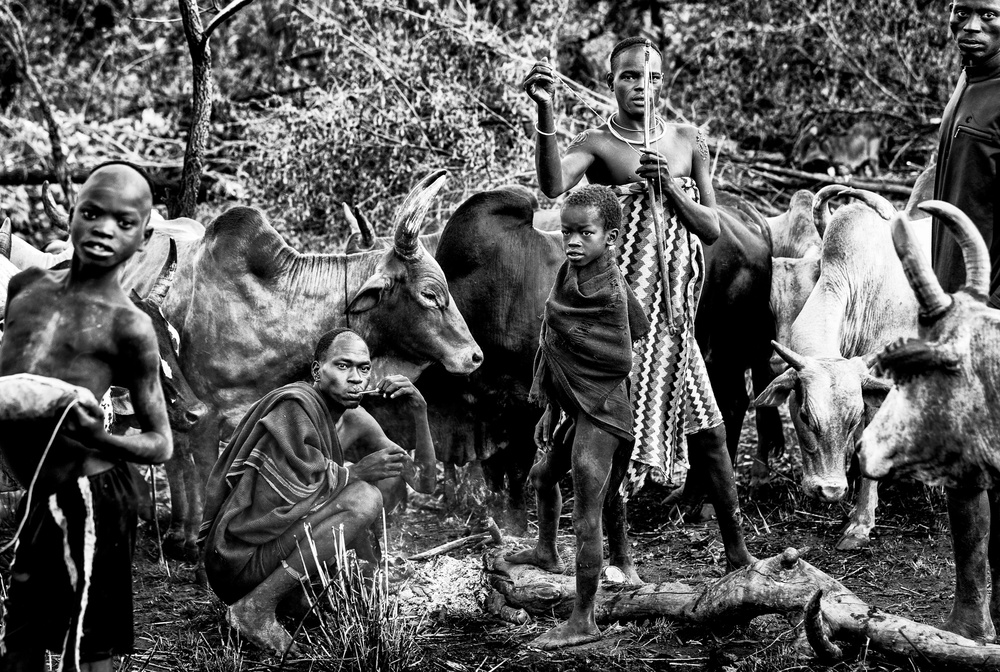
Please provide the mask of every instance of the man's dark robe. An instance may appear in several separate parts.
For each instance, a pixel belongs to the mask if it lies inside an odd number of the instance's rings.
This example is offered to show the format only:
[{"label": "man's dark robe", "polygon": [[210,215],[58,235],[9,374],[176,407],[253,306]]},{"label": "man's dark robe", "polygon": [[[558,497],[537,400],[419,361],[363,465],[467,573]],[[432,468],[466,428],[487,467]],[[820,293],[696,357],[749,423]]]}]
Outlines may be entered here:
[{"label": "man's dark robe", "polygon": [[560,269],[546,304],[530,397],[542,403],[554,401],[571,415],[576,411],[585,413],[595,425],[625,441],[633,441],[633,411],[627,384],[632,365],[631,341],[644,335],[650,327],[641,306],[626,283],[610,251],[592,263],[597,265],[596,274],[581,282],[577,269],[565,262]]},{"label": "man's dark robe", "polygon": [[[964,69],[954,93],[946,108],[942,121],[934,198],[956,205],[968,215],[982,235],[989,250],[992,270],[989,291],[989,305],[1000,309],[1000,237],[996,233],[1000,218],[1000,58],[994,58],[990,65],[968,66]],[[954,293],[965,281],[965,267],[961,251],[954,237],[935,218],[932,230],[932,266],[945,291]]]},{"label": "man's dark robe", "polygon": [[205,511],[198,542],[205,546],[207,571],[212,589],[228,604],[240,599],[277,568],[282,560],[293,551],[301,520],[326,505],[347,486],[347,472],[334,421],[321,394],[306,383],[292,383],[270,393],[257,402],[242,419],[232,439],[214,467],[207,486]]}]

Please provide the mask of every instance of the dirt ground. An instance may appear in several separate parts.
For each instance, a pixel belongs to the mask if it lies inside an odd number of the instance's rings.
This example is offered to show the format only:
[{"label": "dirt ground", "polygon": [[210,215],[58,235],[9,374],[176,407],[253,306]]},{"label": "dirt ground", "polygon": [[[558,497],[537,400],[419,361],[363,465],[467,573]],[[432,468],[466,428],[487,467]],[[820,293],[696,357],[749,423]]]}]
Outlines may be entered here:
[{"label": "dirt ground", "polygon": [[[714,630],[681,626],[663,621],[608,626],[601,642],[552,653],[532,650],[526,645],[555,622],[540,618],[519,627],[488,616],[477,605],[483,545],[452,551],[448,557],[408,565],[415,574],[393,587],[402,604],[398,617],[415,644],[413,669],[496,672],[508,670],[594,670],[599,672],[653,670],[700,670],[734,672],[825,669],[838,670],[921,670],[920,660],[889,660],[867,650],[833,667],[822,666],[795,651],[795,620],[777,616],[759,617],[746,626],[720,625]],[[871,548],[850,554],[832,550],[849,507],[845,504],[825,506],[803,499],[797,487],[797,448],[793,445],[775,465],[773,482],[753,494],[747,491],[749,457],[740,459],[741,493],[749,547],[758,558],[777,554],[787,547],[806,549],[804,559],[841,581],[872,606],[925,623],[940,624],[950,608],[954,576],[943,494],[913,483],[886,485]],[[159,561],[155,526],[143,523],[135,571],[136,654],[122,661],[121,670],[155,672],[173,670],[235,671],[359,669],[332,658],[306,657],[281,661],[240,640],[226,625],[223,606],[211,593],[195,585],[195,566],[172,560]],[[662,504],[667,489],[650,485],[630,502],[631,535],[640,576],[650,582],[672,580],[697,585],[722,577],[725,565],[715,523],[679,524]],[[482,521],[476,514],[447,514],[440,498],[413,500],[407,511],[392,518],[388,531],[389,556],[404,556],[471,533]],[[743,436],[744,456],[754,439],[751,421]],[[571,557],[573,540],[568,533],[562,540],[567,557]],[[566,502],[563,529],[569,532],[570,501]]]}]

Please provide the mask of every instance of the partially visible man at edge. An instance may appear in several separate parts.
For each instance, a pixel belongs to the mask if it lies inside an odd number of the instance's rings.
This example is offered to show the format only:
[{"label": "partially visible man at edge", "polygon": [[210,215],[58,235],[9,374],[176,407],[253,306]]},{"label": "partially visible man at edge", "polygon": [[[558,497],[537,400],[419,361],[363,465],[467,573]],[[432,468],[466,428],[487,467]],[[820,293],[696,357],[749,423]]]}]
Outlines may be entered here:
[{"label": "partially visible man at edge", "polygon": [[[995,236],[1000,215],[1000,33],[1000,0],[958,0],[951,5],[950,28],[961,54],[963,69],[956,88],[945,110],[941,126],[934,198],[956,205],[968,215],[982,235],[990,252],[992,272],[987,305],[1000,309],[1000,237]],[[945,629],[979,641],[995,639],[995,629],[990,617],[1000,618],[1000,595],[993,594],[987,611],[985,583],[989,564],[994,573],[1000,572],[1000,540],[989,539],[990,516],[1000,515],[997,496],[976,488],[947,490],[956,568],[970,567],[971,571],[958,573],[952,611],[945,624]],[[932,226],[932,265],[944,291],[955,292],[965,281],[965,267],[960,247],[941,222],[935,219]],[[979,521],[975,526],[955,524],[963,520]]]},{"label": "partially visible man at edge", "polygon": [[[631,392],[636,409],[635,445],[631,483],[638,488],[648,472],[669,479],[676,460],[683,463],[686,440],[691,468],[707,476],[730,569],[745,566],[754,560],[745,546],[733,469],[726,447],[725,429],[694,334],[694,317],[704,278],[703,244],[712,244],[720,234],[706,140],[696,127],[655,119],[650,150],[644,149],[644,73],[646,52],[649,48],[651,97],[655,109],[662,83],[661,55],[641,38],[629,38],[618,43],[611,52],[607,84],[616,96],[617,110],[604,125],[582,132],[560,157],[553,117],[554,72],[547,62],[536,63],[524,80],[524,89],[537,105],[535,165],[541,190],[552,199],[575,187],[585,174],[590,182],[615,187],[623,208],[619,266],[647,312],[651,325],[650,333],[634,345]],[[653,234],[652,207],[660,207],[671,300],[666,304]],[[632,566],[621,568],[632,581],[639,581]],[[658,198],[651,198],[646,183],[652,184]]]},{"label": "partially visible man at edge", "polygon": [[[399,502],[407,484],[422,493],[434,491],[436,463],[423,396],[405,376],[389,375],[375,387],[383,396],[410,406],[416,424],[415,461],[399,446],[389,440],[372,416],[359,406],[371,372],[370,350],[360,336],[348,328],[337,328],[323,335],[316,346],[311,383],[295,382],[267,394],[247,412],[209,477],[200,541],[204,545],[206,570],[210,586],[229,607],[227,619],[233,627],[258,645],[281,653],[292,648],[292,636],[276,621],[277,604],[317,571],[310,548],[302,544],[308,524],[319,563],[335,562],[340,539],[363,559],[375,560],[366,531],[381,515]],[[344,453],[352,451],[365,453],[354,465],[345,466]]]}]

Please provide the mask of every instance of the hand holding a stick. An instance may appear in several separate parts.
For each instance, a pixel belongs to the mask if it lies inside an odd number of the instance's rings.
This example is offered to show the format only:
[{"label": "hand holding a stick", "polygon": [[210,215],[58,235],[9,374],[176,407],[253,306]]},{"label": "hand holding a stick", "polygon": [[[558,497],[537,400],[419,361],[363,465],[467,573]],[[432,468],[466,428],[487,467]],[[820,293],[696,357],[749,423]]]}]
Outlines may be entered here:
[{"label": "hand holding a stick", "polygon": [[642,149],[640,156],[640,165],[635,173],[652,185],[657,194],[662,195],[667,184],[671,182],[673,178],[667,158],[654,149]]}]

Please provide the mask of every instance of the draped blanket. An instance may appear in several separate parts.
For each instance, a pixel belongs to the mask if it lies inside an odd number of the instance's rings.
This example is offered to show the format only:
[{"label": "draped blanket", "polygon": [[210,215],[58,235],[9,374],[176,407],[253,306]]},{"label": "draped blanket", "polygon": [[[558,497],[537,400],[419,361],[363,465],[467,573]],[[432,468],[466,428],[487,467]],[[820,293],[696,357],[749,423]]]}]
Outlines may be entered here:
[{"label": "draped blanket", "polygon": [[247,412],[209,477],[203,521],[200,529],[199,544],[210,543],[236,576],[250,560],[257,548],[278,538],[304,517],[326,504],[346,486],[347,472],[335,425],[322,396],[307,383],[292,383],[267,394]]},{"label": "draped blanket", "polygon": [[641,306],[626,284],[615,264],[613,250],[593,262],[597,267],[596,274],[581,282],[577,269],[564,261],[546,303],[530,398],[544,404],[550,400],[562,404],[570,402],[600,427],[626,441],[632,442],[633,413],[627,386],[627,379],[632,366],[631,342],[648,331],[649,326]]},{"label": "draped blanket", "polygon": [[[721,425],[722,419],[694,333],[694,322],[705,274],[704,252],[697,236],[686,229],[670,206],[650,197],[644,184],[635,183],[616,187],[623,210],[622,234],[619,238],[619,268],[643,308],[651,326],[647,335],[633,345],[632,396],[635,413],[634,430],[635,442],[629,476],[629,489],[636,493],[650,473],[657,482],[679,482],[688,466],[685,435]],[[656,246],[657,242],[651,210],[652,206],[660,209],[661,236],[667,270],[667,291],[674,329],[669,326]],[[679,178],[678,183],[693,200],[699,200],[697,187],[691,178]]]}]

